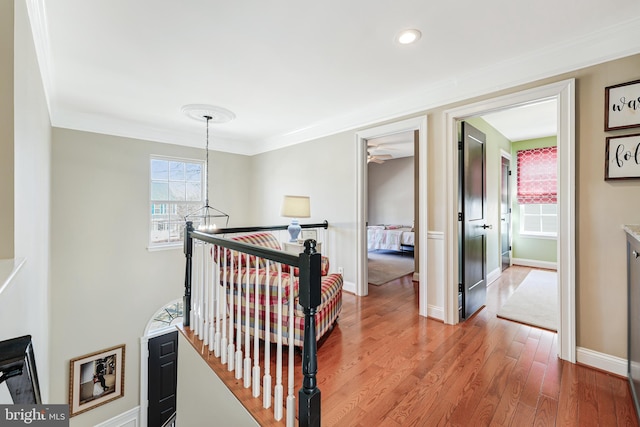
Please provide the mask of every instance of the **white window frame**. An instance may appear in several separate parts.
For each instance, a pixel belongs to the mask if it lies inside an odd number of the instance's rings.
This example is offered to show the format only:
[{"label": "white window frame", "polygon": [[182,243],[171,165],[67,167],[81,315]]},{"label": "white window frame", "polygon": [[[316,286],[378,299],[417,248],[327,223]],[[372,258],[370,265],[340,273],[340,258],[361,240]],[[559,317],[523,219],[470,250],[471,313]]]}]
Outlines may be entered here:
[{"label": "white window frame", "polygon": [[[149,173],[148,175],[149,183],[148,227],[148,250],[154,250],[169,249],[182,247],[184,241],[180,240],[157,242],[151,237],[154,232],[154,205],[160,204],[167,205],[165,215],[176,211],[177,205],[181,204],[190,205],[189,212],[195,211],[201,208],[205,203],[205,187],[206,173],[205,162],[202,160],[187,158],[173,157],[158,155],[151,155],[149,159]],[[155,160],[173,162],[196,164],[200,166],[200,183],[201,191],[199,200],[195,200],[189,201],[185,200],[153,199],[153,194],[152,163]],[[167,178],[167,182],[185,182],[185,186],[187,182],[186,176],[183,181],[173,181]],[[168,222],[170,228],[171,221]],[[183,225],[185,221],[181,221]]]},{"label": "white window frame", "polygon": [[[557,228],[558,219],[557,210],[557,203],[556,206],[556,214],[547,214],[543,213],[537,214],[526,214],[525,211],[526,206],[531,206],[535,204],[520,204],[519,208],[520,236],[525,237],[532,237],[550,239],[557,239],[557,232],[541,232],[525,230],[525,216],[531,217],[537,216],[541,222],[543,217],[556,217],[556,230]],[[534,205],[541,206],[541,204],[536,204]],[[540,228],[542,229],[542,224]]]}]

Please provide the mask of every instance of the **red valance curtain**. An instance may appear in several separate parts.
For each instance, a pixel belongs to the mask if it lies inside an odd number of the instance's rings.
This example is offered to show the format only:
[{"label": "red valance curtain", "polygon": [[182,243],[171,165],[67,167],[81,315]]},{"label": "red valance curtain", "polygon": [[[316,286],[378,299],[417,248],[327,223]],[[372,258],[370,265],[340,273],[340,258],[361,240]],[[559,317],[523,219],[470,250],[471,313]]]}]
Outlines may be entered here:
[{"label": "red valance curtain", "polygon": [[517,198],[519,204],[553,204],[557,203],[557,146],[523,150],[517,151]]}]

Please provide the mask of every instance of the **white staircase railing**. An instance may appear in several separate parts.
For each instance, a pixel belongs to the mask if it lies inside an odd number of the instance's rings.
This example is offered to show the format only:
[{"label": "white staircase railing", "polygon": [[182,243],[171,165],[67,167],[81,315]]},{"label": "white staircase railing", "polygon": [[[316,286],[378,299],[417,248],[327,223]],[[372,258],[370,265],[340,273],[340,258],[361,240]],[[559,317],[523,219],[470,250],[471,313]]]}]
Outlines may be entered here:
[{"label": "white staircase railing", "polygon": [[[309,252],[298,256],[216,237],[189,229],[188,223],[185,240],[185,253],[187,257],[187,269],[185,283],[185,323],[219,361],[230,371],[235,371],[235,378],[242,381],[244,387],[251,390],[252,398],[261,399],[263,408],[272,409],[275,421],[285,420],[287,426],[294,426],[296,418],[300,418],[300,425],[319,425],[320,415],[319,391],[315,383],[316,366],[315,307],[304,307],[304,301],[312,292],[301,292],[300,301],[305,312],[305,334],[303,354],[303,381],[297,386],[300,390],[299,414],[296,413],[294,335],[294,314],[298,303],[297,294],[298,279],[293,274],[293,267],[300,267],[300,286],[320,286],[319,271],[320,254],[315,253],[315,246]],[[301,268],[304,262],[316,263],[318,268]],[[302,276],[310,272],[319,276],[315,279]],[[275,368],[275,383],[270,376]],[[317,301],[308,301],[311,305]]]}]

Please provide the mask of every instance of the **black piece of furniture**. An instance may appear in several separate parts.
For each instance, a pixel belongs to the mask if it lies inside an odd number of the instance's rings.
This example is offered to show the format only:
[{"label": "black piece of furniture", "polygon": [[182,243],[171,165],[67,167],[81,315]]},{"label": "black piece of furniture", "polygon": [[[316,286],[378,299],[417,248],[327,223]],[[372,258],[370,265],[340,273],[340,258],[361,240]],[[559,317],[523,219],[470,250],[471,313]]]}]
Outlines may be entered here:
[{"label": "black piece of furniture", "polygon": [[627,266],[628,288],[628,378],[637,414],[640,419],[640,409],[638,392],[640,394],[640,227],[631,228],[629,226],[624,228],[627,232]]},{"label": "black piece of furniture", "polygon": [[30,335],[20,337],[11,339],[0,342],[0,383],[6,382],[14,404],[42,404],[41,399],[38,379],[35,360],[32,343]]}]

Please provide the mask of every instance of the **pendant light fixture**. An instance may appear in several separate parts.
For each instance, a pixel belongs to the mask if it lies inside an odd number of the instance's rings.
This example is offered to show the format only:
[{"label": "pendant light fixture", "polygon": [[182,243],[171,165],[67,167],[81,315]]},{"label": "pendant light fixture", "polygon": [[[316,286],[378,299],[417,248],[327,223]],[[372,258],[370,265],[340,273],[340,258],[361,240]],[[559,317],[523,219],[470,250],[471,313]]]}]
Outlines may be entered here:
[{"label": "pendant light fixture", "polygon": [[207,232],[211,232],[224,223],[225,229],[228,225],[229,219],[229,215],[209,205],[209,123],[225,123],[234,119],[236,114],[224,108],[199,104],[191,104],[182,107],[182,112],[192,119],[206,122],[205,168],[205,205],[201,208],[185,217],[185,221],[193,221],[197,230]]}]

